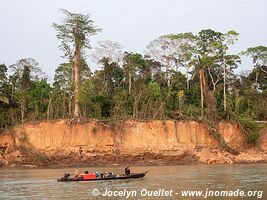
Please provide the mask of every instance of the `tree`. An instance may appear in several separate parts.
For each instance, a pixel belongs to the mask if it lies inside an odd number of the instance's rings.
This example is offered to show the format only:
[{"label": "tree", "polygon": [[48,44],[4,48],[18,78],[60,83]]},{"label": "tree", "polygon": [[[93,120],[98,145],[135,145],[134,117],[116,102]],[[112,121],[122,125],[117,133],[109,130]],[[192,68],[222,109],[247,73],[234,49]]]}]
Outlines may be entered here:
[{"label": "tree", "polygon": [[37,82],[33,82],[33,84],[32,88],[29,92],[29,102],[30,100],[29,106],[31,106],[34,111],[34,116],[35,120],[37,117],[38,119],[43,118],[45,112],[47,111],[49,99],[49,95],[51,91],[51,89],[50,84],[48,84],[46,79],[43,79]]},{"label": "tree", "polygon": [[158,62],[161,63],[164,68],[166,75],[167,84],[168,88],[171,88],[171,71],[176,70],[178,70],[179,64],[178,59],[179,61],[179,53],[177,50],[177,46],[175,42],[175,39],[171,39],[170,35],[163,35],[165,36],[160,36],[159,38],[152,41],[150,43],[147,47],[147,51],[144,53],[148,56],[153,60]]},{"label": "tree", "polygon": [[261,70],[265,73],[267,74],[267,72],[264,68],[264,65],[266,68],[267,64],[267,47],[263,46],[255,46],[257,47],[252,47],[242,52],[241,51],[241,55],[245,55],[251,57],[253,62],[256,73],[255,76],[256,74],[255,84],[255,88],[258,89],[258,84],[259,72],[260,74],[259,70]]},{"label": "tree", "polygon": [[[52,104],[57,102],[51,100],[56,97],[54,96],[58,96],[59,99],[62,99],[61,103],[62,107],[62,117],[65,118],[66,116],[66,99],[68,99],[68,116],[71,117],[72,115],[72,102],[73,94],[72,75],[72,63],[62,63],[56,68],[55,72],[54,79],[53,87],[54,86],[53,92],[51,93],[48,108],[47,114],[47,118],[51,117],[50,116],[50,110],[53,106]],[[63,95],[60,94],[64,93],[63,94]]]},{"label": "tree", "polygon": [[[74,87],[72,80],[72,65],[71,61],[66,63],[62,63],[56,68],[55,73],[53,86],[54,86],[53,92],[50,95],[49,108],[52,111],[54,106],[59,107],[61,107],[60,112],[61,117],[64,118],[68,116],[69,117],[73,116],[72,111],[73,111],[73,107]],[[82,58],[80,62],[80,77],[81,83],[82,83],[91,77],[91,72],[85,60]],[[47,116],[52,116],[52,113],[49,112],[50,110],[49,110]],[[57,101],[54,100],[56,97]],[[56,104],[58,103],[59,105]]]},{"label": "tree", "polygon": [[39,65],[37,61],[35,59],[31,58],[26,58],[18,60],[15,64],[14,64],[10,66],[12,74],[11,74],[9,78],[11,82],[12,87],[11,94],[12,100],[17,99],[19,106],[20,104],[21,121],[24,122],[26,118],[27,110],[28,112],[30,98],[29,93],[32,88],[34,80],[35,81],[39,81],[40,78],[44,77],[44,75],[41,70],[38,66]]},{"label": "tree", "polygon": [[118,64],[114,62],[110,62],[109,59],[104,57],[100,62],[101,64],[102,62],[103,68],[102,72],[103,78],[103,83],[105,95],[111,96],[114,95],[115,85],[114,86],[115,81],[114,77],[115,73],[114,75],[116,69],[119,68]]},{"label": "tree", "polygon": [[3,84],[7,82],[7,68],[5,64],[0,64],[0,85],[1,87],[0,88],[2,88]]},{"label": "tree", "polygon": [[240,58],[236,55],[228,55],[227,50],[229,49],[229,45],[233,44],[237,39],[238,33],[234,31],[229,31],[225,34],[209,29],[200,31],[198,35],[197,52],[198,57],[195,62],[195,66],[199,69],[200,80],[203,83],[200,83],[201,95],[201,104],[202,110],[204,107],[204,97],[208,98],[207,101],[211,100],[211,102],[207,102],[207,104],[215,113],[216,109],[216,98],[215,94],[217,85],[223,83],[223,96],[224,112],[227,108],[227,79],[228,75],[231,75],[233,69],[236,68],[238,63],[240,63]]},{"label": "tree", "polygon": [[[194,59],[194,63],[195,69],[193,75],[194,78],[196,74],[199,74],[200,93],[201,101],[201,114],[203,118],[204,102],[204,98],[206,98],[206,103],[210,108],[212,111],[209,112],[215,112],[215,105],[214,96],[214,91],[216,88],[216,84],[215,86],[213,82],[214,90],[213,88],[213,93],[210,95],[208,88],[205,74],[205,70],[209,67],[210,67],[214,66],[215,62],[215,56],[218,55],[219,49],[217,48],[221,43],[222,36],[223,34],[210,29],[206,29],[208,30],[202,30],[198,33],[197,40],[197,47],[196,56],[198,56]],[[211,76],[210,72],[209,75]]]},{"label": "tree", "polygon": [[7,114],[7,113],[10,109],[9,89],[9,87],[7,74],[7,70],[8,70],[5,64],[0,64],[0,134],[6,126],[10,123],[10,118]]},{"label": "tree", "polygon": [[[41,70],[39,66],[39,64],[35,59],[31,58],[25,58],[18,60],[16,63],[11,65],[10,68],[12,73],[13,73],[10,78],[13,79],[15,78],[16,80],[17,81],[21,79],[22,79],[23,73],[27,73],[23,70],[30,71],[29,78],[35,81],[37,81],[43,78],[45,78],[45,75]],[[27,70],[25,69],[28,68]]]},{"label": "tree", "polygon": [[196,45],[196,38],[193,34],[189,32],[190,33],[182,33],[174,35],[170,35],[169,37],[173,40],[174,40],[179,58],[178,60],[179,64],[180,65],[186,69],[186,75],[187,89],[189,89],[189,71],[191,67],[192,69],[192,64],[191,62],[195,53]]},{"label": "tree", "polygon": [[123,55],[122,51],[122,47],[119,43],[114,41],[106,40],[107,41],[102,41],[98,42],[98,47],[96,47],[95,46],[94,51],[91,55],[92,59],[97,63],[98,63],[104,58],[106,58],[107,59],[109,64],[112,62],[116,63],[120,63],[122,60]]},{"label": "tree", "polygon": [[237,67],[236,63],[241,63],[239,56],[231,55],[226,56],[228,48],[228,46],[232,44],[236,41],[239,34],[240,33],[238,33],[234,31],[228,31],[228,32],[224,34],[222,43],[221,48],[221,57],[223,65],[223,72],[224,90],[224,111],[228,110],[227,109],[227,105],[226,88],[226,84],[227,70],[227,66],[232,67],[234,66]]},{"label": "tree", "polygon": [[[257,79],[258,77],[258,88],[260,91],[258,92],[261,92],[267,89],[267,73],[266,73],[263,71],[264,70],[267,71],[267,66],[262,66],[262,70],[260,70]],[[245,78],[250,82],[249,88],[250,87],[255,83],[256,73],[256,68],[254,68],[250,73],[249,72]]]},{"label": "tree", "polygon": [[9,103],[9,99],[6,97],[5,92],[5,87],[7,83],[7,68],[5,64],[0,64],[0,102]]},{"label": "tree", "polygon": [[125,77],[128,87],[128,93],[131,94],[133,81],[135,77],[136,73],[138,69],[145,65],[145,62],[142,56],[142,55],[135,53],[130,53],[126,52],[124,53],[123,62],[123,67],[124,73],[126,77]]},{"label": "tree", "polygon": [[101,30],[95,26],[94,23],[89,14],[85,15],[77,13],[72,13],[66,10],[60,10],[65,14],[65,18],[62,24],[58,24],[54,23],[53,26],[56,30],[58,39],[62,41],[61,42],[60,48],[69,50],[67,52],[72,52],[73,48],[73,53],[70,53],[73,55],[73,68],[75,88],[74,97],[74,111],[73,115],[76,119],[80,116],[79,101],[79,94],[80,78],[81,58],[83,53],[86,48],[91,48],[89,41],[89,37],[96,34]]}]

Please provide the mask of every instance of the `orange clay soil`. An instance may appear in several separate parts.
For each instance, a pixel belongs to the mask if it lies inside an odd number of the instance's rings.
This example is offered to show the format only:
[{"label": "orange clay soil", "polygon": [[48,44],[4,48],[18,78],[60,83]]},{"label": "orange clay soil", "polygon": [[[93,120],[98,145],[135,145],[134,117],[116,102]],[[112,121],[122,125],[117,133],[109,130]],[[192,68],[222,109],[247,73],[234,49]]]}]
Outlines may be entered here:
[{"label": "orange clay soil", "polygon": [[36,123],[29,123],[18,126],[0,135],[0,166],[5,166],[9,167],[16,166],[36,167],[43,166],[64,166],[79,165],[122,164],[126,163],[137,164],[167,164],[190,163],[220,164],[267,162],[267,129],[261,129],[261,135],[257,149],[253,148],[248,149],[246,145],[245,137],[239,125],[230,123],[220,123],[219,128],[225,140],[229,146],[239,151],[240,155],[233,155],[221,150],[216,140],[209,135],[206,125],[201,122],[191,121],[157,120],[143,121],[137,120],[118,121],[106,124],[96,120],[89,120],[85,122],[77,124],[70,124],[65,120],[58,120],[54,121],[44,121]]}]

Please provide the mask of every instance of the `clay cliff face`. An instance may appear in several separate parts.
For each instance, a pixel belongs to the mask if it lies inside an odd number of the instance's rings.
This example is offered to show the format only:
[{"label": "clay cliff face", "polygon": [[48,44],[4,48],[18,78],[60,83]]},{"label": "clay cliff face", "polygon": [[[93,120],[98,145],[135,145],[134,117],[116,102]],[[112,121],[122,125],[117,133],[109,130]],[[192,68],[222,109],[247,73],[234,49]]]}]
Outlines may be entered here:
[{"label": "clay cliff face", "polygon": [[[220,152],[217,141],[209,135],[207,128],[203,123],[192,121],[176,121],[170,120],[162,121],[158,120],[148,121],[118,121],[114,123],[106,124],[94,120],[80,124],[69,124],[62,119],[57,121],[46,121],[35,124],[27,124],[16,127],[13,132],[0,135],[0,147],[2,150],[2,163],[6,165],[13,163],[17,164],[36,165],[83,163],[89,164],[134,162],[155,163],[197,162],[210,163],[232,163],[234,159],[229,154]],[[242,152],[246,149],[244,136],[240,128],[237,124],[221,123],[219,128],[226,142],[232,147]]]}]

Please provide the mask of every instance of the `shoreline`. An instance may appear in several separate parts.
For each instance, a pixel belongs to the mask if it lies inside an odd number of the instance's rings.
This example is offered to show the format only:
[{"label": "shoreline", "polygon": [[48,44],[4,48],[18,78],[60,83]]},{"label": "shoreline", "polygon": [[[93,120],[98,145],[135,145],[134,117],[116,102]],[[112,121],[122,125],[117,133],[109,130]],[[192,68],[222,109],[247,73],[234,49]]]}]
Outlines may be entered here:
[{"label": "shoreline", "polygon": [[59,164],[55,164],[44,166],[39,166],[32,164],[17,164],[5,165],[0,167],[0,170],[4,169],[50,169],[79,168],[83,168],[90,167],[88,168],[95,167],[105,167],[103,168],[112,167],[126,167],[124,166],[129,165],[132,167],[145,167],[176,166],[194,166],[198,165],[203,166],[217,166],[226,165],[230,166],[237,165],[259,165],[257,164],[263,165],[267,165],[267,160],[262,160],[264,161],[248,162],[245,161],[241,162],[237,162],[229,164],[230,163],[216,163],[208,164],[210,163],[190,162],[178,162],[180,161],[172,162],[168,162],[170,163],[164,162],[159,163],[153,162],[147,162],[137,163],[139,162],[131,163],[112,163],[114,164],[109,163],[93,164],[79,163]]},{"label": "shoreline", "polygon": [[[110,165],[69,165],[61,166],[63,165],[44,166],[28,166],[24,165],[18,166],[6,166],[0,167],[0,170],[8,170],[12,169],[17,170],[40,169],[57,169],[76,168],[88,168],[99,167],[103,168],[118,167],[122,168],[126,166],[127,165],[119,164],[112,164]],[[248,163],[244,163],[246,162],[240,163],[235,163],[230,165],[225,163],[223,164],[213,164],[193,163],[168,164],[144,164],[140,165],[132,164],[129,166],[134,167],[163,167],[182,166],[224,166],[228,165],[230,168],[230,166],[243,165],[267,165],[267,162],[263,161],[258,161],[260,162]]]}]

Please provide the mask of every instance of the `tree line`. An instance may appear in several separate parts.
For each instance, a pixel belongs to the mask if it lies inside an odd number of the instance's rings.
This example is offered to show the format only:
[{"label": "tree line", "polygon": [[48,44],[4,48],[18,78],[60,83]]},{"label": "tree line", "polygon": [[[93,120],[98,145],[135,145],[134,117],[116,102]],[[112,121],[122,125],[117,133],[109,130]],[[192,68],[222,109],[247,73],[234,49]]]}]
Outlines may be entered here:
[{"label": "tree line", "polygon": [[[87,55],[86,50],[91,48],[90,43],[91,37],[101,31],[89,15],[85,15],[62,10],[65,17],[62,22],[53,24],[60,42],[59,48],[65,61],[56,68],[53,83],[48,83],[36,60],[32,58],[24,58],[9,66],[0,64],[0,129],[2,130],[12,125],[27,121],[47,119],[69,119],[92,118],[109,120],[134,118],[141,119],[207,119],[213,122],[224,120],[267,120],[267,47],[259,46],[248,48],[238,54],[229,54],[229,50],[238,39],[239,33],[232,30],[224,33],[209,29],[201,30],[198,34],[186,33],[163,35],[149,43],[144,54],[124,51],[118,42],[110,41],[100,41],[91,55]],[[247,56],[251,58],[253,63],[249,71],[237,73],[236,70],[242,62],[240,56]],[[86,60],[89,56],[98,66],[98,70],[92,72]]]}]

